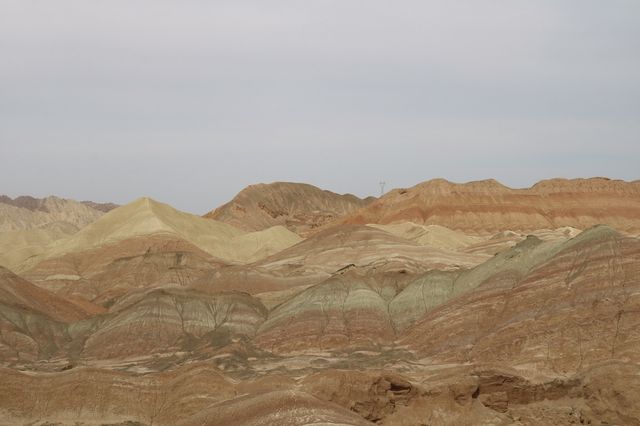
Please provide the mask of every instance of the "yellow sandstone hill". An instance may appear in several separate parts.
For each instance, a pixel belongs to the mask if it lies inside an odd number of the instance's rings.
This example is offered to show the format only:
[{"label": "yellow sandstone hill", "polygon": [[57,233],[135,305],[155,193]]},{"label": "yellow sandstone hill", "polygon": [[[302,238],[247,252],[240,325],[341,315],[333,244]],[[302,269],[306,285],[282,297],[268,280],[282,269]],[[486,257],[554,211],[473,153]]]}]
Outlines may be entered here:
[{"label": "yellow sandstone hill", "polygon": [[386,231],[394,235],[398,236],[425,246],[431,246],[442,249],[455,251],[465,248],[484,240],[481,238],[467,235],[461,232],[455,231],[439,225],[422,225],[410,222],[385,225],[375,224],[369,224],[368,226]]},{"label": "yellow sandstone hill", "polygon": [[178,211],[170,206],[148,198],[141,198],[133,202],[110,211],[99,219],[68,238],[55,242],[45,251],[17,269],[24,270],[36,264],[40,260],[61,256],[69,253],[80,252],[117,243],[126,240],[143,236],[170,235],[187,241],[215,258],[232,263],[247,263],[278,252],[300,241],[300,237],[282,227],[274,227],[263,231],[250,233],[217,221]]},{"label": "yellow sandstone hill", "polygon": [[78,228],[73,224],[66,222],[53,222],[36,228],[24,229],[4,232],[0,232],[0,265],[10,269],[18,267],[24,260],[41,254],[45,252],[48,246],[57,241],[67,238],[77,232]]}]

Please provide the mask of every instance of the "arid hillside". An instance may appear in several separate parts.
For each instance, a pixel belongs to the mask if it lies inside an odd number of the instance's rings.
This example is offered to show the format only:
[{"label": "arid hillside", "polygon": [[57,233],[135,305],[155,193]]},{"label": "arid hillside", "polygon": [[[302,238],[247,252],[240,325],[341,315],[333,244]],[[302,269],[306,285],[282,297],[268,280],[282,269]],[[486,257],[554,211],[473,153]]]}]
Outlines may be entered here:
[{"label": "arid hillside", "polygon": [[251,185],[240,192],[229,202],[208,213],[205,217],[213,219],[233,225],[239,228],[251,231],[261,230],[278,225],[284,226],[292,231],[304,236],[321,226],[367,205],[372,199],[363,200],[350,194],[341,195],[306,184],[285,182]]},{"label": "arid hillside", "polygon": [[364,208],[339,220],[340,223],[361,224],[385,224],[405,222],[428,225],[439,225],[474,235],[484,235],[493,234],[507,230],[529,232],[544,228],[553,229],[567,226],[582,229],[601,224],[607,224],[621,231],[640,233],[640,183],[611,180],[604,178],[585,179],[555,179],[542,181],[527,189],[511,189],[494,180],[489,180],[459,184],[440,179],[430,180],[410,188],[393,190]]},{"label": "arid hillside", "polygon": [[[320,425],[640,425],[640,239],[635,235],[640,201],[636,183],[591,179],[575,181],[549,180],[526,190],[511,190],[492,181],[459,185],[434,180],[407,190],[395,190],[368,205],[361,200],[339,212],[334,201],[326,216],[301,215],[274,222],[251,222],[256,216],[233,216],[257,229],[192,215],[146,197],[112,210],[80,228],[65,221],[0,233],[0,357],[0,425]],[[307,212],[320,201],[303,199],[313,191],[296,193],[286,204]]]}]

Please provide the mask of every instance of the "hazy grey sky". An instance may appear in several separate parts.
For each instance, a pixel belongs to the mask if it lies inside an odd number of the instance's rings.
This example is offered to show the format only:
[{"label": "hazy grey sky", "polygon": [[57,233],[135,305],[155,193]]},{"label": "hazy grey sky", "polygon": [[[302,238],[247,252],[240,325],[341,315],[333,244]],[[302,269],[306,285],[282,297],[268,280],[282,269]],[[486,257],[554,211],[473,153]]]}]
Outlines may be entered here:
[{"label": "hazy grey sky", "polygon": [[386,179],[388,188],[409,186],[436,176],[460,182],[492,177],[512,186],[528,186],[541,178],[603,175],[631,180],[640,178],[640,1],[539,0],[461,1],[290,0],[286,1],[40,0],[0,0],[0,193],[61,196],[124,203],[145,194],[188,211],[202,213],[228,200],[243,187],[255,182],[302,181],[339,192],[377,194],[379,180]]}]

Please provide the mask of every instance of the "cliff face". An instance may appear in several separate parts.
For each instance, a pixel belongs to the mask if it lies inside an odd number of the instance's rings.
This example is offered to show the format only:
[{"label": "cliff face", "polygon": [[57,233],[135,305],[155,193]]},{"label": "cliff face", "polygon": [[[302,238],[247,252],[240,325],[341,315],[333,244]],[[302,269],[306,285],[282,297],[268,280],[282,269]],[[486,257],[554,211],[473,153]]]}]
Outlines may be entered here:
[{"label": "cliff face", "polygon": [[428,181],[407,189],[395,189],[364,208],[339,220],[341,223],[362,224],[372,223],[383,224],[408,221],[428,225],[438,225],[472,234],[492,234],[506,230],[519,231],[531,231],[539,229],[552,229],[567,226],[583,229],[599,224],[607,224],[621,231],[640,232],[640,183],[598,178],[568,180],[556,179],[542,181],[528,189],[511,189],[494,180],[490,180],[458,184],[439,179]]},{"label": "cliff face", "polygon": [[284,182],[252,185],[243,190],[229,202],[205,215],[206,217],[230,224],[242,229],[252,231],[262,230],[277,225],[284,226],[292,231],[304,236],[313,230],[340,217],[353,212],[367,205],[369,200],[363,200],[351,194],[342,195],[327,191],[308,184]]}]

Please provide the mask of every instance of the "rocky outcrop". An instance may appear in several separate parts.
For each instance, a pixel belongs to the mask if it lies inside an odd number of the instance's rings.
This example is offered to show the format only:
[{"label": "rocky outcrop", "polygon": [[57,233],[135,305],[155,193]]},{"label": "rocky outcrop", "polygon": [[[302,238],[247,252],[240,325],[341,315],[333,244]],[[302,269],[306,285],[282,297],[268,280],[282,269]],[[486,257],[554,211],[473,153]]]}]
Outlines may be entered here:
[{"label": "rocky outcrop", "polygon": [[242,396],[229,401],[210,406],[205,410],[179,423],[180,426],[213,426],[223,424],[238,424],[250,426],[259,426],[269,424],[288,426],[324,425],[366,426],[371,424],[355,414],[335,404],[314,397],[306,393],[295,390],[282,390]]},{"label": "rocky outcrop", "polygon": [[309,375],[301,381],[301,387],[307,392],[321,399],[336,403],[358,414],[365,419],[372,422],[378,423],[409,404],[411,400],[420,396],[419,387],[400,375],[388,372],[372,371],[353,371],[329,370],[324,371]]},{"label": "rocky outcrop", "polygon": [[8,424],[52,422],[66,424],[152,424],[159,425],[276,424],[295,425],[318,424],[371,425],[472,424],[515,425],[639,424],[640,371],[637,365],[614,362],[601,364],[576,375],[536,380],[519,375],[516,370],[486,368],[449,371],[446,376],[434,377],[421,384],[408,376],[388,371],[323,370],[298,380],[284,377],[232,380],[210,363],[197,362],[167,371],[143,374],[82,367],[75,367],[62,372],[35,375],[0,367],[0,422]]}]

